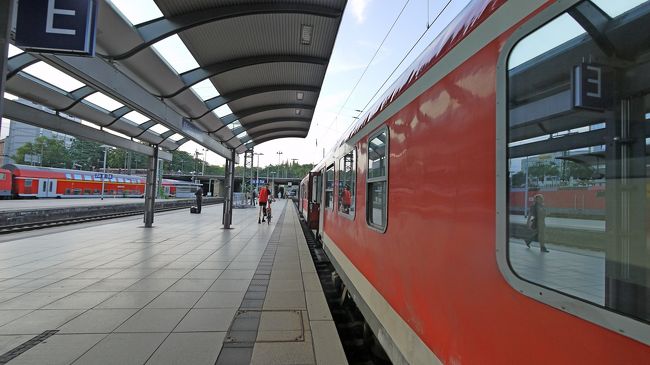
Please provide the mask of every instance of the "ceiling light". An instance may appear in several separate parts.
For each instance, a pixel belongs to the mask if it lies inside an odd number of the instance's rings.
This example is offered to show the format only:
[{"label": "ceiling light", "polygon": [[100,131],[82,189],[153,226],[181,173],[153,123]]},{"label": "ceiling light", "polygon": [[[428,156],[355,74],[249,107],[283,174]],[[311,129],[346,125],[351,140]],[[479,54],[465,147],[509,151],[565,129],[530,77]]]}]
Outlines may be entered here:
[{"label": "ceiling light", "polygon": [[297,100],[303,100],[304,98],[304,93],[302,92],[297,92],[296,96]]},{"label": "ceiling light", "polygon": [[301,109],[295,109],[295,113],[296,115],[300,115],[301,113]]},{"label": "ceiling light", "polygon": [[305,45],[309,45],[311,44],[313,27],[311,25],[307,25],[303,24],[302,26],[301,33],[301,44]]}]

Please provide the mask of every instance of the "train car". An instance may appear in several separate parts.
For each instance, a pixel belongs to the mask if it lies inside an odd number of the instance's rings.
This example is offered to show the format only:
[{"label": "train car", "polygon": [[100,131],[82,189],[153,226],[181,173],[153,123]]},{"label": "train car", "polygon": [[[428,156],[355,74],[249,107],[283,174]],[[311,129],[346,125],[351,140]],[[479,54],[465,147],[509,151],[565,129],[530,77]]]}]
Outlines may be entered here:
[{"label": "train car", "polygon": [[[104,174],[96,172],[12,164],[3,166],[11,175],[11,192],[13,196],[23,198],[96,198],[101,196],[103,178],[104,196],[125,197],[144,197],[146,178],[121,174]],[[163,179],[162,187],[167,196],[176,197],[194,197],[194,193],[200,184],[191,182]]]},{"label": "train car", "polygon": [[4,169],[0,169],[0,199],[4,198],[8,198],[11,196],[12,174],[10,170]]},{"label": "train car", "polygon": [[[318,227],[325,252],[394,364],[647,364],[650,359],[650,190],[647,177],[650,106],[650,3],[646,1],[531,1],[477,0],[472,1],[345,136],[312,173],[322,177],[319,192],[311,186],[312,174],[304,179],[302,209],[310,213],[311,192],[320,198]],[[601,216],[556,216],[554,208],[570,208],[576,198],[566,195],[583,174],[584,167],[561,165],[559,160],[592,153],[604,157],[598,177],[581,183],[600,187],[582,191]],[[528,199],[509,182],[514,175],[530,179],[556,175],[564,191],[529,191],[535,198],[535,227],[521,209]],[[582,234],[602,240],[604,246],[588,251],[570,243]],[[528,239],[514,233],[515,224],[528,227]],[[561,238],[549,234],[554,228]]]},{"label": "train car", "polygon": [[320,212],[321,196],[321,186],[322,182],[321,177],[321,173],[317,170],[309,173],[300,183],[300,201],[299,208],[301,213],[305,219],[309,228],[317,231]]}]

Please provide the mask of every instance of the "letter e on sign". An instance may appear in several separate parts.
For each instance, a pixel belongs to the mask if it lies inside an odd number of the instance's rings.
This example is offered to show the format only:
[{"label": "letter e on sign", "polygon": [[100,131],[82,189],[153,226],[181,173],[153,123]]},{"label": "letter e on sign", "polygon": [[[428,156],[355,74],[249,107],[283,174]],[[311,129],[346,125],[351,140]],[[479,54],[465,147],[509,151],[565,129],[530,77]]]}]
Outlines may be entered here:
[{"label": "letter e on sign", "polygon": [[97,7],[97,0],[19,0],[18,5],[16,23],[16,45],[24,49],[37,51],[43,53],[60,53],[94,56]]},{"label": "letter e on sign", "polygon": [[584,63],[574,67],[572,75],[572,84],[573,106],[579,108],[602,111],[606,110],[611,103],[609,95],[611,76],[611,71],[607,66],[596,64],[588,64]]}]

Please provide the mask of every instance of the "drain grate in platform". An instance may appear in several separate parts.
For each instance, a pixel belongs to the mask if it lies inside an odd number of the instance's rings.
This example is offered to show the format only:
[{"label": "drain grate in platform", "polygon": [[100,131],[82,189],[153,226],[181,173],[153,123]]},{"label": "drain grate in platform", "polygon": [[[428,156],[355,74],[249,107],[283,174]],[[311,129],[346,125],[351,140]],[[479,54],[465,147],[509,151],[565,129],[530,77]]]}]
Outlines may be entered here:
[{"label": "drain grate in platform", "polygon": [[1,355],[0,356],[0,365],[6,364],[10,361],[32,348],[58,332],[58,330],[47,330],[36,336],[30,339],[16,347]]}]

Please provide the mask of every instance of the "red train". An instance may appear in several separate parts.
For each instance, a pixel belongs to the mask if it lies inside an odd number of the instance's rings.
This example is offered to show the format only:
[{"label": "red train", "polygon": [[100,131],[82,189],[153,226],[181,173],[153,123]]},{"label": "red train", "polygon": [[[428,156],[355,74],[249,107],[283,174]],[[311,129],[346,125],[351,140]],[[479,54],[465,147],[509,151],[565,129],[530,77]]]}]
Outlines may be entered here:
[{"label": "red train", "polygon": [[[324,250],[393,363],[426,364],[646,364],[650,362],[650,190],[648,183],[648,155],[650,100],[650,44],[645,35],[650,34],[650,4],[646,1],[532,1],[476,0],[470,3],[382,98],[302,181],[300,210],[322,241]],[[522,189],[513,189],[509,180],[513,173],[542,181],[552,174],[569,187],[531,191],[527,200]],[[536,194],[541,194],[536,231],[525,227],[524,206]],[[569,245],[573,237],[602,239],[604,247],[596,252]],[[533,244],[529,248],[520,236],[526,228]],[[538,243],[541,238],[551,252],[542,251]],[[343,195],[351,191],[351,203],[344,203]],[[558,234],[564,244],[555,243]]]},{"label": "red train", "polygon": [[[96,198],[101,196],[103,174],[95,172],[23,165],[7,164],[0,172],[0,192],[9,190],[11,196],[23,198],[27,197],[46,198]],[[143,197],[146,178],[121,174],[107,174],[104,178],[104,196],[131,197]],[[167,179],[163,179],[162,186],[166,195],[176,197],[194,197],[194,193],[200,184],[190,182]]]}]

